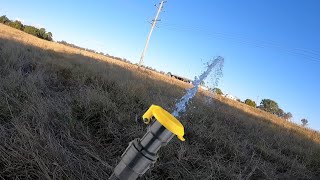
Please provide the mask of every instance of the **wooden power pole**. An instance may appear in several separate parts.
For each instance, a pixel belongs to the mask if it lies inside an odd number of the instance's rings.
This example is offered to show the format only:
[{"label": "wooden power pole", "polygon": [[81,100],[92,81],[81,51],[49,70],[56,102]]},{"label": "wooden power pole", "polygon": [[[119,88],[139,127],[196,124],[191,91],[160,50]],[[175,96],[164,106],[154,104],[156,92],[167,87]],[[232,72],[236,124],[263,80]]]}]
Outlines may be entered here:
[{"label": "wooden power pole", "polygon": [[166,1],[161,1],[160,6],[159,5],[157,13],[155,17],[152,21],[152,24],[151,29],[148,36],[147,40],[140,58],[139,65],[139,67],[143,64],[144,60],[145,52],[146,54],[147,49],[150,39],[151,36],[154,28],[155,28],[156,24],[156,23],[158,20],[159,15],[163,8],[163,6]]}]

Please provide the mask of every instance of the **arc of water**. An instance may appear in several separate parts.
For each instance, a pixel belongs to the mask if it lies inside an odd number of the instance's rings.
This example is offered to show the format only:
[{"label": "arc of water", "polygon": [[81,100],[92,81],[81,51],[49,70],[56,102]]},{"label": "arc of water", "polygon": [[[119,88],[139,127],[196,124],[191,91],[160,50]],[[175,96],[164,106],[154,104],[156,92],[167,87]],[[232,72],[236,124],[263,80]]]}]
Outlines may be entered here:
[{"label": "arc of water", "polygon": [[[218,57],[214,59],[210,64],[209,62],[207,68],[199,77],[195,77],[194,81],[192,82],[193,86],[192,88],[188,89],[185,95],[180,99],[178,103],[176,103],[174,112],[172,114],[173,116],[178,117],[179,115],[179,113],[185,112],[187,106],[190,99],[194,97],[196,93],[197,92],[201,82],[210,74],[215,67],[219,67],[218,68],[217,70],[221,70],[225,59],[219,56]],[[216,83],[215,84],[216,86]]]}]

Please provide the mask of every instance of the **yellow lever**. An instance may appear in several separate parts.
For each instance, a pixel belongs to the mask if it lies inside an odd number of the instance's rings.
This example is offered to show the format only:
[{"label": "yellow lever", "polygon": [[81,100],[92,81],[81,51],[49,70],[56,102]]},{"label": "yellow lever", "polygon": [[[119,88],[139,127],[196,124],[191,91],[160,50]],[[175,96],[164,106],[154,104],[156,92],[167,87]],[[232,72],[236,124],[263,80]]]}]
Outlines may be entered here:
[{"label": "yellow lever", "polygon": [[160,123],[167,129],[177,136],[181,141],[185,141],[184,137],[184,128],[182,124],[172,115],[161,107],[156,105],[151,105],[149,109],[147,110],[143,116],[143,120],[145,124],[149,124],[151,120],[152,117],[155,117],[158,122]]}]

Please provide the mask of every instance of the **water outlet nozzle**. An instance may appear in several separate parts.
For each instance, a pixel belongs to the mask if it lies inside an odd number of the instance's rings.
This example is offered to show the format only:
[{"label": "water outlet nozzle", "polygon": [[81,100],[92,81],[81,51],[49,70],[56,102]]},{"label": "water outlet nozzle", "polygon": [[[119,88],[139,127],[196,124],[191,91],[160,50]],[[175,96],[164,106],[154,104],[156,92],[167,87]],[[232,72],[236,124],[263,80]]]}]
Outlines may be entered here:
[{"label": "water outlet nozzle", "polygon": [[161,147],[166,145],[175,135],[182,141],[185,141],[184,137],[184,128],[182,124],[171,114],[165,110],[161,107],[156,105],[151,105],[149,109],[145,113],[142,118],[144,123],[148,125],[151,121],[151,118],[154,116],[155,120],[149,128],[146,134],[140,139],[138,138],[130,142],[129,145],[122,155],[121,160],[115,168],[113,173],[108,180],[134,180],[143,175],[156,161],[158,157],[157,153]]}]

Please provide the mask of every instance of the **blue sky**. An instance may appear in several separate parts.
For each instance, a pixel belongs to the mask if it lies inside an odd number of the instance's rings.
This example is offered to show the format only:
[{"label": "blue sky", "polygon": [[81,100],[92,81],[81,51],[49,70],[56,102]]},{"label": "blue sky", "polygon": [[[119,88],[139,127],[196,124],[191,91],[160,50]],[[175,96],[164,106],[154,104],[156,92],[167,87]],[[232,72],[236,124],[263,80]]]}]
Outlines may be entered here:
[{"label": "blue sky", "polygon": [[[218,0],[214,1],[168,0],[160,16],[161,20],[153,33],[145,59],[145,64],[166,72],[170,72],[190,78],[200,74],[204,69],[204,63],[219,55],[225,58],[224,74],[219,85],[223,92],[234,95],[243,100],[250,98],[260,103],[261,99],[267,98],[275,100],[286,111],[292,112],[295,122],[300,123],[301,118],[308,118],[310,127],[320,131],[320,94],[320,87],[319,83],[320,75],[320,26],[319,22],[320,12],[320,1],[315,0],[295,1],[280,1],[274,0],[256,1],[252,0],[236,1]],[[134,63],[138,63],[150,26],[149,22],[153,19],[156,12],[154,5],[160,1],[153,0],[140,0],[78,1],[74,0],[62,1],[47,1],[43,3],[34,0],[28,1],[9,0],[11,1],[1,2],[0,14],[5,14],[11,19],[20,19],[24,23],[43,27],[52,32],[55,40],[62,40],[117,56],[126,58]]]}]

